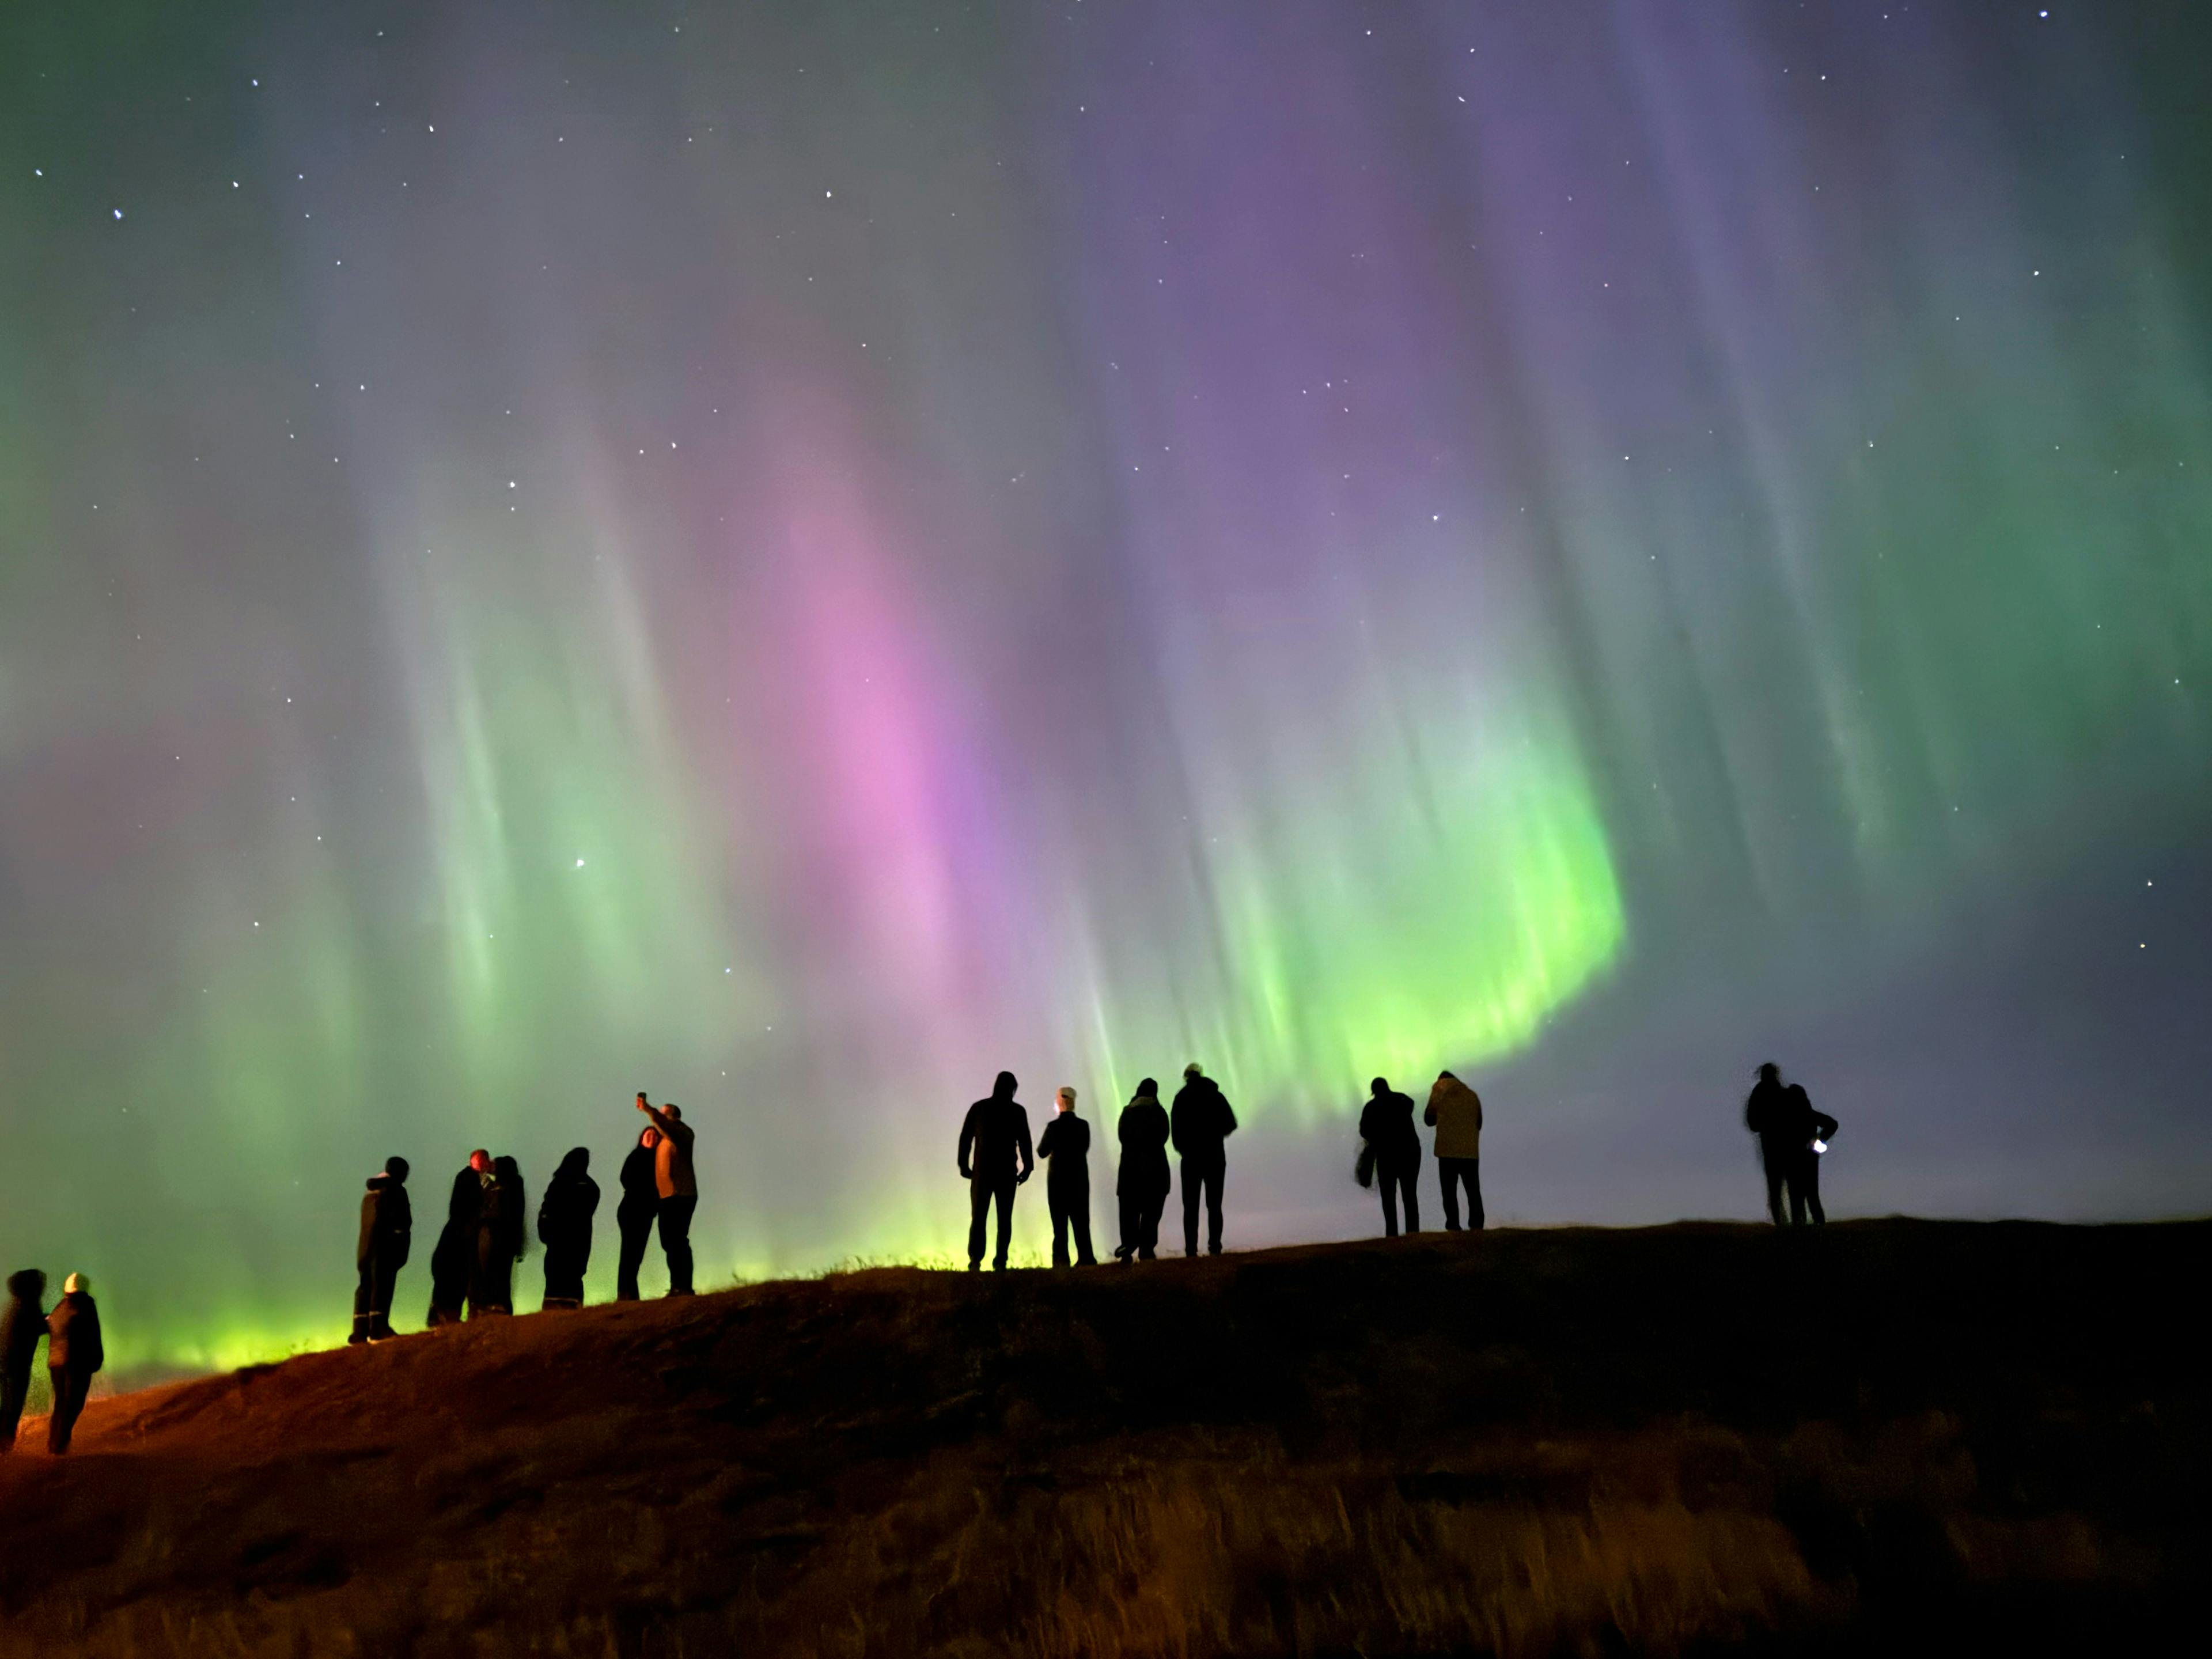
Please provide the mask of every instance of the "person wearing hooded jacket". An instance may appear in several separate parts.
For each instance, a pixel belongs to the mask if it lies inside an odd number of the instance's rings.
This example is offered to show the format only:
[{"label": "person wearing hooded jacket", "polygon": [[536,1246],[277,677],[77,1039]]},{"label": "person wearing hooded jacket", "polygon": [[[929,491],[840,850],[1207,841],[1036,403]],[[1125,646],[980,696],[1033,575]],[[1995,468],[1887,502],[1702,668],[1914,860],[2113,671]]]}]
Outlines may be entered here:
[{"label": "person wearing hooded jacket", "polygon": [[1198,1255],[1198,1220],[1201,1194],[1207,1210],[1208,1255],[1218,1255],[1222,1249],[1224,1185],[1225,1179],[1225,1140],[1238,1127],[1233,1110],[1221,1090],[1194,1060],[1187,1066],[1170,1111],[1171,1140],[1180,1158],[1186,1257]]},{"label": "person wearing hooded jacket", "polygon": [[1091,1140],[1090,1125],[1075,1112],[1077,1091],[1070,1085],[1056,1091],[1056,1114],[1038,1139],[1034,1152],[1048,1170],[1047,1194],[1054,1231],[1053,1263],[1056,1268],[1069,1266],[1068,1234],[1074,1232],[1077,1266],[1094,1266],[1087,1158]]},{"label": "person wearing hooded jacket", "polygon": [[589,1149],[577,1146],[567,1154],[547,1185],[538,1217],[538,1237],[545,1249],[544,1310],[574,1310],[582,1306],[584,1278],[591,1252],[592,1222],[599,1199],[599,1189],[588,1173]]},{"label": "person wearing hooded jacket", "polygon": [[1485,1212],[1480,1183],[1480,1138],[1483,1122],[1483,1104],[1476,1091],[1448,1070],[1440,1072],[1424,1112],[1424,1121],[1436,1129],[1432,1151],[1438,1166],[1446,1229],[1449,1231],[1462,1231],[1458,1190],[1463,1188],[1468,1205],[1468,1228],[1480,1231],[1485,1227]]},{"label": "person wearing hooded jacket", "polygon": [[627,1156],[618,1175],[621,1194],[617,1212],[619,1246],[617,1300],[640,1300],[638,1273],[648,1249],[659,1202],[657,1173],[658,1129],[647,1125]]},{"label": "person wearing hooded jacket", "polygon": [[1371,1149],[1386,1226],[1386,1238],[1399,1236],[1399,1199],[1402,1194],[1407,1233],[1419,1233],[1418,1179],[1422,1149],[1413,1121],[1413,1103],[1408,1097],[1390,1088],[1386,1079],[1376,1077],[1371,1080],[1370,1097],[1360,1114],[1359,1133]]},{"label": "person wearing hooded jacket", "polygon": [[971,1217],[969,1241],[969,1271],[979,1271],[984,1250],[987,1219],[994,1203],[998,1213],[994,1269],[1003,1271],[1007,1263],[1015,1188],[1030,1178],[1035,1164],[1026,1111],[1013,1097],[1018,1084],[1013,1073],[1003,1070],[996,1078],[991,1096],[972,1104],[966,1115],[958,1142],[957,1165],[961,1176],[969,1182]]},{"label": "person wearing hooded jacket", "polygon": [[448,1215],[431,1256],[432,1292],[425,1324],[432,1328],[460,1323],[477,1260],[478,1225],[491,1173],[491,1157],[483,1148],[472,1151],[468,1164],[454,1176],[449,1195]]},{"label": "person wearing hooded jacket", "polygon": [[76,1423],[86,1403],[92,1377],[104,1366],[104,1347],[99,1314],[86,1277],[73,1273],[65,1280],[64,1296],[47,1316],[48,1366],[53,1401],[49,1423],[49,1451],[58,1455],[68,1452]]},{"label": "person wearing hooded jacket", "polygon": [[1158,1082],[1146,1077],[1121,1113],[1116,1128],[1121,1154],[1116,1179],[1121,1243],[1114,1254],[1121,1261],[1156,1259],[1159,1222],[1172,1182],[1167,1152],[1171,1131],[1168,1112],[1158,1099]]},{"label": "person wearing hooded jacket", "polygon": [[369,1179],[362,1205],[356,1256],[357,1280],[349,1345],[383,1340],[392,1336],[389,1319],[398,1272],[409,1258],[411,1244],[411,1206],[404,1184],[410,1169],[405,1158],[395,1156],[387,1160],[383,1172]]},{"label": "person wearing hooded jacket", "polygon": [[526,1251],[526,1194],[517,1161],[503,1155],[494,1161],[490,1181],[484,1188],[476,1240],[475,1265],[469,1291],[469,1318],[512,1314],[512,1269]]},{"label": "person wearing hooded jacket", "polygon": [[40,1269],[21,1269],[9,1275],[7,1283],[9,1303],[0,1316],[0,1455],[13,1449],[40,1341],[48,1335],[46,1316],[41,1304],[47,1279]]}]

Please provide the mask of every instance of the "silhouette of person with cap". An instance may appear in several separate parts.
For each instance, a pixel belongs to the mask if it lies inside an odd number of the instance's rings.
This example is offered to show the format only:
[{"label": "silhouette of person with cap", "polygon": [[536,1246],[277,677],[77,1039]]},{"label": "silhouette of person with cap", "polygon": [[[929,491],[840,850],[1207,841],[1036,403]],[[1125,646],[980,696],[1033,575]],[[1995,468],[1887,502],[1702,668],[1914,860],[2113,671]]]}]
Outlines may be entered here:
[{"label": "silhouette of person with cap", "polygon": [[1075,1112],[1077,1092],[1073,1086],[1063,1086],[1056,1091],[1056,1115],[1036,1143],[1036,1156],[1048,1170],[1047,1194],[1054,1231],[1053,1265],[1060,1268],[1069,1265],[1068,1236],[1071,1229],[1074,1235],[1077,1266],[1097,1265],[1092,1245],[1087,1158],[1091,1139],[1090,1124]]},{"label": "silhouette of person with cap", "polygon": [[85,1275],[72,1273],[64,1281],[64,1293],[48,1316],[48,1367],[52,1395],[48,1446],[52,1454],[68,1452],[76,1421],[86,1403],[92,1377],[105,1366],[104,1344],[98,1310]]}]

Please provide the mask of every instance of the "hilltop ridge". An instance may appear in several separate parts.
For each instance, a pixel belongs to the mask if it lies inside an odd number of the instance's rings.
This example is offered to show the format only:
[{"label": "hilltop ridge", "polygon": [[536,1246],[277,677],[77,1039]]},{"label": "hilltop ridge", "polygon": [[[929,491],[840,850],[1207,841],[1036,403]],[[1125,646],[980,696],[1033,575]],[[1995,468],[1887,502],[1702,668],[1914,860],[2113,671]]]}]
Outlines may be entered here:
[{"label": "hilltop ridge", "polygon": [[2177,1334],[2175,1291],[2212,1267],[2212,1224],[2096,1227],[1882,1220],[1789,1233],[1725,1224],[1440,1235],[1082,1271],[971,1275],[892,1267],[432,1332],[95,1402],[66,1461],[27,1448],[0,1463],[0,1653],[1185,1654],[1896,1650],[1965,1635],[2031,1649],[2149,1631],[2192,1595],[2212,1535],[2199,1501],[2212,1460],[2205,1370]]}]

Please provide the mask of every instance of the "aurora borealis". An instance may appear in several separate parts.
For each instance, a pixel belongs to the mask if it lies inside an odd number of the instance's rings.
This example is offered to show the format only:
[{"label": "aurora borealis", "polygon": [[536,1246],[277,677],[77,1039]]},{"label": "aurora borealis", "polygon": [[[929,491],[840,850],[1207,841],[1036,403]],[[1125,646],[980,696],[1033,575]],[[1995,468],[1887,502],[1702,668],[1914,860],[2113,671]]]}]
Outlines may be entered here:
[{"label": "aurora borealis", "polygon": [[[575,1143],[609,1188],[643,1086],[700,1131],[700,1279],[951,1252],[966,1225],[952,1154],[962,1109],[1010,1066],[1039,1127],[1061,1081],[1105,1128],[1137,1078],[1204,1060],[1244,1117],[1228,1182],[1231,1245],[1373,1231],[1349,1139],[1367,1077],[1464,1070],[1492,1103],[1485,1176],[1494,1219],[1632,1221],[1759,1209],[1736,1104],[1770,1051],[1845,1124],[1827,1179],[1832,1211],[2134,1217],[2205,1208],[2212,641],[2212,141],[2195,77],[2212,33],[2178,7],[1839,4],[1070,4],[12,6],[0,23],[0,1238],[15,1264],[92,1274],[121,1361],[233,1362],[343,1334],[361,1179],[401,1152],[425,1223],[470,1146],[515,1153],[536,1191]],[[400,1311],[416,1323],[430,1238],[419,1231]]]}]

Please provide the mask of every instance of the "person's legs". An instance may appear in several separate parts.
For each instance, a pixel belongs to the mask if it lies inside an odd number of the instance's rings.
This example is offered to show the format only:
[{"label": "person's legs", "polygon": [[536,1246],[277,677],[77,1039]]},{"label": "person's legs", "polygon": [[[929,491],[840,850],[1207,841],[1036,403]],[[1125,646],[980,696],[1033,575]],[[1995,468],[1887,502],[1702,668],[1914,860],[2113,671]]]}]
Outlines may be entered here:
[{"label": "person's legs", "polygon": [[11,1366],[0,1375],[0,1454],[11,1450],[15,1442],[19,1423],[27,1397],[29,1379],[28,1364],[27,1361],[21,1370]]},{"label": "person's legs", "polygon": [[1418,1198],[1419,1162],[1408,1164],[1402,1176],[1406,1233],[1409,1235],[1420,1231]]},{"label": "person's legs", "polygon": [[1480,1180],[1480,1160],[1479,1156],[1457,1161],[1462,1164],[1462,1178],[1465,1185],[1468,1201],[1469,1227],[1474,1231],[1485,1230],[1486,1220]]},{"label": "person's legs", "polygon": [[1207,1203],[1208,1236],[1208,1254],[1216,1255],[1221,1252],[1223,1229],[1223,1200],[1225,1176],[1225,1162],[1215,1164],[1206,1171],[1205,1188]]},{"label": "person's legs", "polygon": [[670,1278],[669,1295],[690,1295],[693,1293],[693,1256],[688,1233],[697,1201],[695,1196],[663,1197],[657,1213],[660,1243],[667,1261]]},{"label": "person's legs", "polygon": [[1198,1255],[1200,1191],[1203,1184],[1203,1171],[1186,1158],[1180,1161],[1185,1251],[1187,1257]]},{"label": "person's legs", "polygon": [[1808,1148],[1800,1157],[1798,1190],[1793,1194],[1793,1211],[1797,1213],[1802,1223],[1808,1211],[1814,1224],[1825,1224],[1825,1212],[1819,1193],[1820,1155]]},{"label": "person's legs", "polygon": [[985,1252],[988,1221],[993,1191],[990,1182],[979,1173],[970,1177],[971,1218],[968,1244],[968,1259],[970,1271],[979,1267]]},{"label": "person's legs", "polygon": [[356,1287],[353,1303],[353,1315],[351,1330],[348,1340],[349,1345],[365,1344],[372,1332],[374,1322],[374,1257],[370,1259],[358,1266]]},{"label": "person's legs", "polygon": [[641,1299],[637,1275],[649,1245],[654,1217],[652,1212],[618,1213],[619,1246],[617,1300],[633,1301]]},{"label": "person's legs", "polygon": [[1137,1256],[1143,1260],[1154,1260],[1157,1256],[1159,1228],[1166,1200],[1165,1192],[1155,1192],[1146,1194],[1139,1201]]},{"label": "person's legs", "polygon": [[1053,1232],[1052,1264],[1055,1268],[1069,1266],[1067,1236],[1071,1218],[1066,1199],[1060,1190],[1048,1185],[1048,1200]]},{"label": "person's legs", "polygon": [[1070,1194],[1067,1202],[1073,1238],[1076,1266],[1096,1266],[1092,1238],[1089,1188],[1087,1183]]},{"label": "person's legs", "polygon": [[48,1450],[57,1455],[68,1452],[76,1422],[83,1407],[88,1390],[90,1375],[69,1368],[50,1368],[52,1397],[52,1414],[49,1422]]},{"label": "person's legs", "polygon": [[1457,1191],[1462,1159],[1440,1157],[1437,1160],[1443,1217],[1447,1231],[1459,1231],[1462,1227]]},{"label": "person's legs", "polygon": [[395,1297],[398,1267],[380,1255],[374,1261],[371,1291],[371,1324],[368,1334],[372,1341],[391,1337],[390,1313]]},{"label": "person's legs", "polygon": [[547,1247],[544,1261],[544,1293],[542,1306],[544,1310],[569,1310],[581,1306],[582,1264],[572,1244],[564,1243]]},{"label": "person's legs", "polygon": [[1385,1221],[1385,1238],[1395,1238],[1399,1234],[1397,1176],[1389,1169],[1381,1169],[1376,1173],[1376,1186]]},{"label": "person's legs", "polygon": [[1787,1171],[1786,1164],[1779,1152],[1764,1157],[1764,1167],[1766,1183],[1768,1208],[1773,1224],[1778,1227],[1785,1224],[1783,1196]]},{"label": "person's legs", "polygon": [[1118,1189],[1117,1197],[1120,1242],[1114,1252],[1117,1260],[1127,1261],[1133,1258],[1136,1253],[1140,1225],[1141,1206],[1131,1193]]},{"label": "person's legs", "polygon": [[1017,1182],[1014,1176],[1010,1172],[1000,1178],[995,1191],[996,1218],[995,1250],[994,1259],[994,1269],[1003,1270],[1007,1263],[1011,1241],[1012,1217],[1015,1200]]}]

